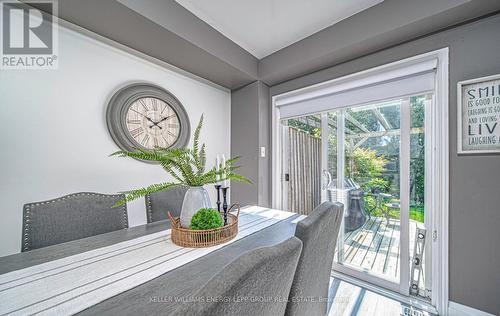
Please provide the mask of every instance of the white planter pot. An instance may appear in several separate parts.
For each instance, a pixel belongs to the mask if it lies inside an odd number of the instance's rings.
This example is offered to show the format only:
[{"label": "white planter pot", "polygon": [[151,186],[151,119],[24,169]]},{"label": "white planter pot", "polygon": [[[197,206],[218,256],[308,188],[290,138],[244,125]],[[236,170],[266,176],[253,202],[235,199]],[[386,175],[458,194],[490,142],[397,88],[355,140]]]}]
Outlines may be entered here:
[{"label": "white planter pot", "polygon": [[201,208],[212,208],[210,198],[207,191],[201,186],[199,187],[190,187],[186,193],[183,202],[180,215],[180,223],[183,228],[189,228],[191,223],[191,219],[196,212]]}]

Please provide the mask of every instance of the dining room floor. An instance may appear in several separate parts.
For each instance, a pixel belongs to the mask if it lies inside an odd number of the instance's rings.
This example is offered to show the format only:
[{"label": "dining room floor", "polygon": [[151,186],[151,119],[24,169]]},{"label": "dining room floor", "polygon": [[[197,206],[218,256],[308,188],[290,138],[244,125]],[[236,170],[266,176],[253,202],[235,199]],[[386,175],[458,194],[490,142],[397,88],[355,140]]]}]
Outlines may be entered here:
[{"label": "dining room floor", "polygon": [[328,316],[394,316],[400,315],[407,316],[436,316],[436,315],[416,308],[379,294],[349,283],[340,279],[331,277],[330,282]]}]

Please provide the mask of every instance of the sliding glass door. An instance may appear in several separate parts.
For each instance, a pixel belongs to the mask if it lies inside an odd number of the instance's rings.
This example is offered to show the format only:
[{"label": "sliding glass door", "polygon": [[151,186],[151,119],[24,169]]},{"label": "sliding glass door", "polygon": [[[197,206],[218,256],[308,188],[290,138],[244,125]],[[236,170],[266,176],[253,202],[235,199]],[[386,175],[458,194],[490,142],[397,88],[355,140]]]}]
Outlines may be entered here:
[{"label": "sliding glass door", "polygon": [[337,152],[343,152],[342,157],[336,159],[337,180],[329,186],[329,190],[337,192],[335,200],[342,202],[345,206],[344,226],[340,233],[335,263],[336,269],[366,279],[369,275],[378,284],[399,291],[401,275],[400,261],[405,260],[401,255],[404,251],[402,241],[406,232],[401,230],[402,214],[407,210],[400,205],[406,205],[406,196],[401,194],[405,185],[402,181],[402,164],[406,163],[401,140],[402,107],[407,106],[400,98],[388,102],[351,107],[330,113],[337,117],[337,128],[334,132],[337,139]]},{"label": "sliding glass door", "polygon": [[430,269],[426,269],[425,262],[430,253],[430,243],[425,244],[426,227],[430,219],[426,206],[426,185],[428,177],[426,165],[426,136],[425,131],[426,109],[431,105],[431,95],[410,96],[346,107],[337,107],[331,110],[281,120],[282,154],[282,208],[307,216],[321,201],[339,201],[345,205],[344,219],[336,248],[334,269],[343,273],[404,294],[427,298],[430,287]]}]

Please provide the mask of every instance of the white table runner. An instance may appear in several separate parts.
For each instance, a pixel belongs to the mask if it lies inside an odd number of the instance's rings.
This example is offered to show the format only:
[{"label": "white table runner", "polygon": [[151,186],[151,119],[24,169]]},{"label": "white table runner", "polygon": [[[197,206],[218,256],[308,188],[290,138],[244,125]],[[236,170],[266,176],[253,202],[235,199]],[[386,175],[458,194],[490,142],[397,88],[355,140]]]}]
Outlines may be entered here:
[{"label": "white table runner", "polygon": [[184,248],[173,244],[170,238],[170,230],[163,231],[68,257],[0,275],[0,315],[23,315],[30,314],[53,315],[63,315],[74,314],[109,298],[153,279],[167,272],[207,254],[226,245],[265,228],[294,215],[293,213],[252,206],[241,210],[239,222],[239,232],[235,239],[225,244],[207,248]]}]

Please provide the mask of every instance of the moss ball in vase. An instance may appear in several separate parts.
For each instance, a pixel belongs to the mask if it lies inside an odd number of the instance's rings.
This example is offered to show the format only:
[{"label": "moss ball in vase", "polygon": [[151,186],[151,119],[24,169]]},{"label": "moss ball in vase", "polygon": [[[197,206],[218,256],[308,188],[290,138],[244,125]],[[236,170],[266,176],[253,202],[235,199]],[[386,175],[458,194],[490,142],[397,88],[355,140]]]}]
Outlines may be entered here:
[{"label": "moss ball in vase", "polygon": [[202,208],[196,212],[191,219],[191,223],[190,228],[194,230],[206,230],[218,228],[223,226],[223,222],[222,218],[220,214],[217,210],[209,208]]}]

